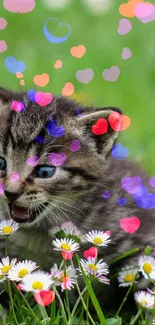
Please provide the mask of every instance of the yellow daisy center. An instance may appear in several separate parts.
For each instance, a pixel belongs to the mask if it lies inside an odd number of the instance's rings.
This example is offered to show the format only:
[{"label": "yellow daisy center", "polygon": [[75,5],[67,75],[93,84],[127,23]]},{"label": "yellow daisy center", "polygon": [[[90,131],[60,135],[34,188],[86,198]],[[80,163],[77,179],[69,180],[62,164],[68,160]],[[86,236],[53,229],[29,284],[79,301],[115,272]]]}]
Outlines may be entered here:
[{"label": "yellow daisy center", "polygon": [[96,244],[102,244],[103,242],[103,240],[99,237],[95,237],[97,238],[94,238],[93,242]]},{"label": "yellow daisy center", "polygon": [[7,272],[11,269],[11,265],[5,265],[1,268],[1,272],[5,274],[5,273],[9,273]]},{"label": "yellow daisy center", "polygon": [[2,230],[4,234],[5,235],[10,235],[13,231],[13,227],[9,226],[5,226],[5,228],[4,226]]},{"label": "yellow daisy center", "polygon": [[18,272],[18,277],[22,278],[23,277],[29,273],[30,272],[26,269],[23,269]]},{"label": "yellow daisy center", "polygon": [[98,269],[96,265],[94,264],[90,264],[92,263],[88,264],[88,267],[91,269],[95,271]]},{"label": "yellow daisy center", "polygon": [[69,244],[65,243],[64,243],[60,245],[62,246],[61,247],[62,249],[67,251],[71,250],[71,246]]},{"label": "yellow daisy center", "polygon": [[152,268],[153,269],[151,264],[149,263],[144,263],[143,268],[143,269],[146,274],[150,274],[152,272]]},{"label": "yellow daisy center", "polygon": [[36,281],[32,283],[32,288],[36,290],[40,290],[43,289],[43,283],[39,281]]},{"label": "yellow daisy center", "polygon": [[141,303],[145,305],[148,305],[148,300],[147,302],[144,298],[144,301],[143,299]]},{"label": "yellow daisy center", "polygon": [[126,274],[124,278],[124,281],[127,282],[132,282],[134,278],[135,277],[131,274]]}]

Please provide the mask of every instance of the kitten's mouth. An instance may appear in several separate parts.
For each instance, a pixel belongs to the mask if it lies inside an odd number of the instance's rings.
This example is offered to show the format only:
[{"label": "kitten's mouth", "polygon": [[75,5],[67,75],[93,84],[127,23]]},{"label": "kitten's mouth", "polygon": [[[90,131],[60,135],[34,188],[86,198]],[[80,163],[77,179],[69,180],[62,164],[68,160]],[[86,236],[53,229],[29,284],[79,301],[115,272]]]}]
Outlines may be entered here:
[{"label": "kitten's mouth", "polygon": [[[11,203],[9,206],[11,217],[14,220],[19,223],[23,223],[28,222],[30,223],[34,221],[40,213],[39,211],[41,211],[41,212],[45,209],[48,204],[49,203],[44,203],[44,207],[41,205],[40,207],[39,205],[37,209],[30,209],[16,205]],[[41,209],[38,208],[41,207]]]}]

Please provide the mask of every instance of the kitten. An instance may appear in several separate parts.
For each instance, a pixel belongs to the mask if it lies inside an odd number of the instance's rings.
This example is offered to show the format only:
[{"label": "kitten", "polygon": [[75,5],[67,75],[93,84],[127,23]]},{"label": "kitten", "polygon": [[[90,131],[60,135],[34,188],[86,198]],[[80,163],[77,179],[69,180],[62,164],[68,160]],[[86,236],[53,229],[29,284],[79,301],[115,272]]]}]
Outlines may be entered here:
[{"label": "kitten", "polygon": [[[46,106],[41,106],[35,102],[25,93],[15,93],[0,87],[0,182],[4,183],[4,193],[1,197],[1,207],[0,220],[11,218],[20,223],[19,229],[10,237],[9,256],[17,257],[21,260],[26,258],[36,261],[42,269],[49,270],[53,263],[58,261],[60,253],[53,251],[52,239],[49,233],[49,229],[68,220],[72,221],[83,234],[91,230],[110,230],[112,243],[100,250],[101,254],[106,262],[110,263],[114,258],[130,249],[138,247],[141,254],[147,245],[152,245],[152,255],[155,255],[154,226],[155,222],[154,209],[145,209],[138,206],[132,196],[121,187],[121,180],[125,177],[143,176],[144,185],[148,186],[147,176],[134,164],[126,160],[115,160],[111,154],[111,149],[119,133],[113,130],[109,123],[109,117],[112,112],[118,112],[121,117],[121,110],[112,107],[102,108],[84,108],[72,100],[61,97],[54,97],[52,103]],[[131,234],[127,233],[120,228],[120,219],[137,216],[141,223],[140,227],[136,232]],[[92,132],[92,128],[100,118],[104,119],[105,129],[108,125],[108,131],[99,135]],[[11,107],[14,100],[23,103],[24,109],[18,113]],[[126,261],[121,261],[122,265],[127,264],[137,265],[137,256],[133,255]],[[4,241],[0,240],[0,257],[4,257]],[[125,206],[118,205],[117,200],[122,197],[128,201]],[[108,190],[111,196],[107,199],[102,196]],[[51,153],[55,153],[55,164],[51,162]],[[39,164],[32,161],[33,156],[39,157]],[[57,153],[61,153],[61,158],[56,159]],[[17,177],[16,181],[12,178],[15,172]],[[107,290],[112,293],[110,285]],[[107,299],[109,295],[104,295]]]}]

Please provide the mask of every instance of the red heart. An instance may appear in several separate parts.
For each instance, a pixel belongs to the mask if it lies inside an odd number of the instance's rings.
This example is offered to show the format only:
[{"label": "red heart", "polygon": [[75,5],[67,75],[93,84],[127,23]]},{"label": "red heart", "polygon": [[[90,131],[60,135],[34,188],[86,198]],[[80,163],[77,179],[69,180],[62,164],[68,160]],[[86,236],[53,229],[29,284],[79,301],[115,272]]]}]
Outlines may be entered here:
[{"label": "red heart", "polygon": [[64,260],[68,260],[72,259],[73,255],[73,252],[62,251],[62,256]]},{"label": "red heart", "polygon": [[34,299],[35,297],[36,302],[42,306],[46,306],[52,303],[52,302],[55,298],[55,293],[53,291],[49,290],[45,291],[36,292],[34,295]]},{"label": "red heart", "polygon": [[107,132],[108,130],[108,123],[106,119],[100,118],[99,118],[97,122],[92,126],[92,132],[96,135],[101,135]]},{"label": "red heart", "polygon": [[130,218],[124,218],[120,220],[120,227],[126,232],[131,234],[137,231],[139,228],[141,224],[140,220],[138,220],[140,219],[136,217],[132,217]]},{"label": "red heart", "polygon": [[98,251],[96,247],[91,247],[87,250],[85,250],[83,254],[86,259],[90,258],[88,257],[94,258],[98,257],[97,256]]},{"label": "red heart", "polygon": [[117,112],[113,112],[109,115],[108,120],[111,127],[114,131],[122,131],[126,129],[130,126],[131,122],[130,118],[127,116],[121,114]]}]

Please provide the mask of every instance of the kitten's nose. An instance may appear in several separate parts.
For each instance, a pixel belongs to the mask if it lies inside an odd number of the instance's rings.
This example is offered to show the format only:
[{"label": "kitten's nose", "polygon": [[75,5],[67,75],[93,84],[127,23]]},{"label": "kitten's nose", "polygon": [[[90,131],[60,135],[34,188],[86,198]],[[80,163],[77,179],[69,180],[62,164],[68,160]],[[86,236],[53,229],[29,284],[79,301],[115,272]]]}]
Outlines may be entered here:
[{"label": "kitten's nose", "polygon": [[17,198],[22,194],[16,191],[13,191],[5,190],[5,194],[6,196],[9,200],[9,201],[13,202],[13,201],[17,200]]}]

